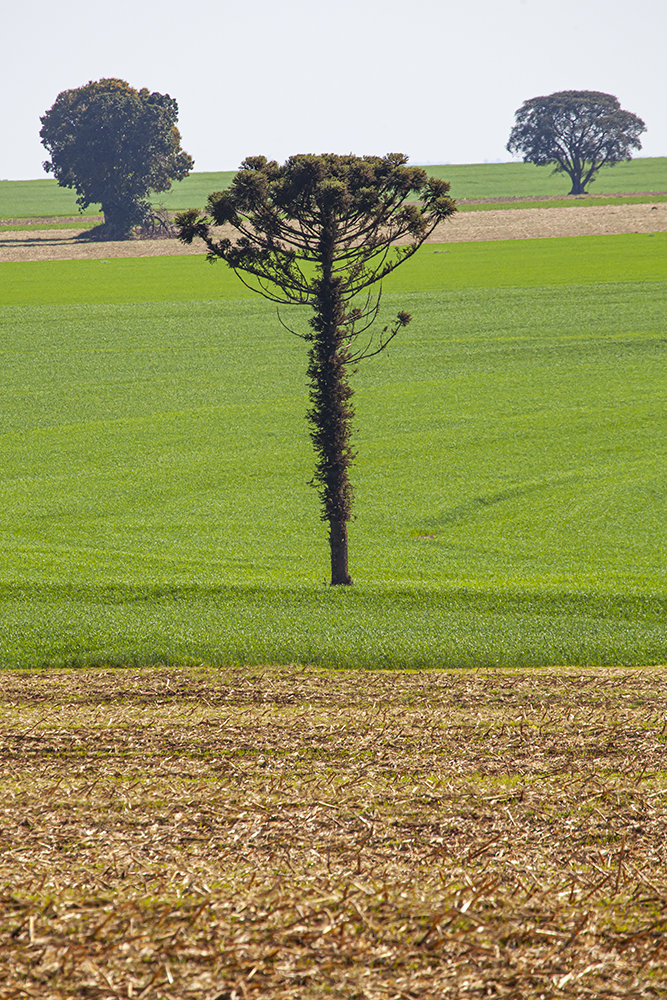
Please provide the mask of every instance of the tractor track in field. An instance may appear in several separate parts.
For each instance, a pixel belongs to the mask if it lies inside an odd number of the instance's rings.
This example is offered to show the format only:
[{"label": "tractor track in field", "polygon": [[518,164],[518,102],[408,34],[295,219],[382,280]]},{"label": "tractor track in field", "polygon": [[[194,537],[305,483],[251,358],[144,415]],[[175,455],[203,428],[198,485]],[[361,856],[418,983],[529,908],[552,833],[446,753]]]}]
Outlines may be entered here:
[{"label": "tractor track in field", "polygon": [[[462,212],[437,227],[428,242],[439,243],[503,240],[662,232],[667,231],[667,203],[643,204],[594,205],[577,204],[572,206]],[[0,262],[160,256],[169,255],[202,254],[205,249],[200,241],[189,247],[172,238],[153,239],[141,238],[118,241],[96,241],[89,238],[89,229],[64,228],[19,230],[0,233]]]}]

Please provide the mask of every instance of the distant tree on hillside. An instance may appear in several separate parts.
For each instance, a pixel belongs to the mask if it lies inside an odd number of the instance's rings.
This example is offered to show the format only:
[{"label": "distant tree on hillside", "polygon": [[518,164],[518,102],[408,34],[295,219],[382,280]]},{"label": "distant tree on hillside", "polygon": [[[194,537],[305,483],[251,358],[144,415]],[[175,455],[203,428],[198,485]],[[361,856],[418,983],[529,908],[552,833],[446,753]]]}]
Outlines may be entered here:
[{"label": "distant tree on hillside", "polygon": [[151,210],[146,197],[150,191],[164,191],[169,189],[173,180],[180,180],[192,170],[194,160],[180,147],[180,134],[176,126],[179,105],[169,95],[134,89],[121,79],[107,78],[60,93],[53,106],[41,119],[40,139],[52,158],[44,163],[45,171],[52,173],[61,186],[75,188],[81,210],[92,204],[101,203],[104,214],[106,231],[109,236],[125,236],[134,225],[144,222]]},{"label": "distant tree on hillside", "polygon": [[564,91],[526,101],[516,113],[516,122],[511,132],[507,147],[508,151],[523,155],[523,161],[540,165],[555,164],[554,172],[565,172],[571,180],[570,194],[582,194],[603,165],[611,165],[631,158],[631,149],[641,149],[639,135],[646,130],[645,124],[637,115],[621,110],[618,98],[605,93],[589,91]]},{"label": "distant tree on hillside", "polygon": [[[349,377],[360,361],[381,352],[411,317],[404,311],[373,340],[371,333],[364,337],[379,313],[380,292],[373,296],[369,290],[414,253],[440,221],[456,211],[446,181],[428,177],[424,170],[407,166],[407,157],[399,153],[381,157],[294,155],[282,166],[258,156],[244,161],[229,190],[212,194],[208,200],[209,219],[192,210],[177,216],[181,239],[188,244],[200,236],[208,248],[208,260],[223,259],[247,285],[276,303],[311,306],[310,331],[301,336],[309,343],[310,408],[307,413],[317,463],[313,482],[321,499],[322,520],[329,522],[331,585],[349,585],[347,524],[351,515],[353,492],[348,470],[355,456],[351,440],[353,410]],[[231,225],[236,239],[214,239],[210,225]]]}]

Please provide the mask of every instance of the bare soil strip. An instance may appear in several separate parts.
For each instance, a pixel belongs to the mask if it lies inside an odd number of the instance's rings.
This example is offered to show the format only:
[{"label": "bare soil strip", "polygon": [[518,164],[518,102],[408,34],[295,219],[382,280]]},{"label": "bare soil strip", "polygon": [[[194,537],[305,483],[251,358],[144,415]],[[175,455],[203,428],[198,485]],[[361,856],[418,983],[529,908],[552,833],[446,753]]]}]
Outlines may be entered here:
[{"label": "bare soil strip", "polygon": [[[437,227],[429,241],[436,243],[539,238],[643,232],[667,232],[667,203],[656,204],[582,205],[568,207],[537,208],[460,213]],[[58,260],[67,259],[105,259],[115,257],[136,257],[193,254],[202,254],[205,248],[199,241],[189,247],[174,239],[136,239],[114,242],[95,242],[79,239],[79,233],[72,229],[52,230],[11,231],[0,234],[0,261]]]},{"label": "bare soil strip", "polygon": [[[9,261],[63,260],[84,259],[106,259],[126,257],[150,257],[168,255],[203,254],[206,249],[203,244],[187,246],[176,239],[130,239],[122,241],[94,241],[79,238],[80,234],[75,230],[69,229],[53,230],[13,231],[0,233],[0,262]],[[89,231],[83,230],[85,236]]]},{"label": "bare soil strip", "polygon": [[159,1000],[322,1000],[326,997],[375,1000],[459,1000],[463,998],[667,998],[667,675],[663,669],[337,673],[300,669],[206,671],[201,669],[0,673],[0,998],[149,998]]},{"label": "bare soil strip", "polygon": [[565,207],[540,208],[458,213],[450,222],[439,224],[431,238],[431,242],[454,242],[561,237],[620,234],[638,232],[667,232],[667,203],[658,203],[654,206],[649,204],[593,205]]},{"label": "bare soil strip", "polygon": [[546,203],[568,199],[574,204],[584,202],[588,203],[603,200],[631,198],[639,200],[649,201],[653,198],[660,198],[667,195],[667,191],[646,191],[642,192],[624,192],[606,193],[602,192],[594,193],[590,192],[583,195],[518,196],[457,199],[457,204],[462,205],[496,204],[501,203],[509,204],[522,203]]}]

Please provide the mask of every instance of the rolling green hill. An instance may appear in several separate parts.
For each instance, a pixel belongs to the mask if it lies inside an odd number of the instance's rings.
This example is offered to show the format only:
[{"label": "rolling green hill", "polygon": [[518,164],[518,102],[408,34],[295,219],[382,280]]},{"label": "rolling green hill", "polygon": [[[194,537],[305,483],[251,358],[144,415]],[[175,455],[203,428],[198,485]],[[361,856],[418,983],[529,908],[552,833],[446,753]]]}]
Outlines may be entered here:
[{"label": "rolling green hill", "polygon": [[[565,175],[553,175],[550,167],[539,167],[523,163],[426,166],[428,172],[451,182],[453,195],[456,199],[566,196],[570,187]],[[78,211],[74,192],[59,187],[53,178],[27,181],[0,181],[0,219],[51,217],[76,215]],[[589,189],[593,193],[667,192],[667,157],[657,158],[638,158],[601,171],[597,180]],[[204,206],[209,193],[227,187],[234,175],[233,171],[214,173],[194,173],[180,182],[175,183],[170,191],[155,195],[154,203],[172,211]],[[86,215],[97,214],[97,209],[92,207],[86,211]]]},{"label": "rolling green hill", "polygon": [[[411,667],[484,664],[659,663],[667,660],[665,553],[666,453],[667,237],[646,235],[427,247],[386,286],[384,316],[406,308],[415,318],[400,340],[357,374],[356,519],[350,528],[353,588],[327,588],[327,542],[310,479],[313,461],[306,428],[305,345],[280,327],[271,304],[242,295],[242,286],[220,266],[210,267],[199,257],[0,265],[0,371],[1,569],[0,661],[5,665],[146,662],[304,662]],[[308,319],[294,309],[285,318],[298,326]]]},{"label": "rolling green hill", "polygon": [[[551,166],[539,167],[527,163],[514,162],[497,164],[451,165],[431,166],[426,168],[431,174],[448,180],[451,184],[454,197],[463,199],[482,198],[535,197],[551,197],[566,196],[570,188],[570,181],[565,174],[553,174]],[[667,157],[655,158],[638,158],[601,169],[596,180],[589,187],[590,194],[646,192],[667,192]]]},{"label": "rolling green hill", "polygon": [[[658,233],[529,240],[427,244],[385,282],[385,292],[407,292],[467,289],[577,285],[593,282],[658,281],[667,279],[667,233]],[[221,263],[206,264],[203,255],[44,261],[0,264],[0,305],[77,304],[185,301],[255,298],[253,294]]]}]

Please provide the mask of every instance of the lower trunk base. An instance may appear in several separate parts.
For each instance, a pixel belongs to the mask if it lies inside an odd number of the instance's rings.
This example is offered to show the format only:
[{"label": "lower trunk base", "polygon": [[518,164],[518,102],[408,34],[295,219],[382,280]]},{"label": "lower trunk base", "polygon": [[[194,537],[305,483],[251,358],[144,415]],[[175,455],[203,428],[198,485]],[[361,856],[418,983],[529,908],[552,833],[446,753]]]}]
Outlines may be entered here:
[{"label": "lower trunk base", "polygon": [[331,585],[353,585],[348,569],[348,550],[347,527],[345,522],[331,520],[330,526],[331,570]]}]

